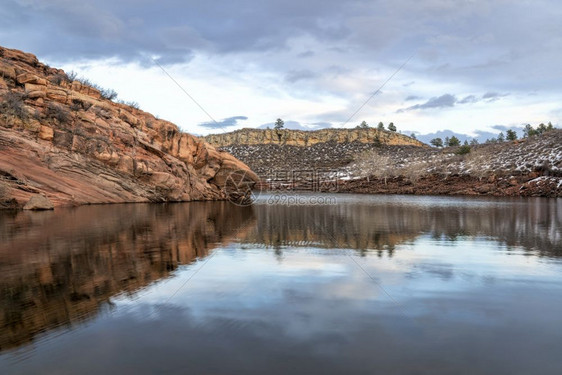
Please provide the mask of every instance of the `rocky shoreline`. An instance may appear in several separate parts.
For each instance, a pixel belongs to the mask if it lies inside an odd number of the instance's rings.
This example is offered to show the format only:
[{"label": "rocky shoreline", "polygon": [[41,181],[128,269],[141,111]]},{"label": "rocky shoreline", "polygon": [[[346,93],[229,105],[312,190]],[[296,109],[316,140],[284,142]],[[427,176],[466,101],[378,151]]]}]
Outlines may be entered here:
[{"label": "rocky shoreline", "polygon": [[403,177],[396,177],[388,179],[361,179],[345,181],[340,181],[337,192],[344,193],[376,194],[411,195],[440,195],[465,196],[525,197],[547,197],[551,198],[562,197],[562,178],[558,177],[539,176],[536,172],[528,175],[504,177],[492,176],[486,179],[481,179],[467,175],[455,175],[446,177],[435,175],[423,177],[414,183]]}]

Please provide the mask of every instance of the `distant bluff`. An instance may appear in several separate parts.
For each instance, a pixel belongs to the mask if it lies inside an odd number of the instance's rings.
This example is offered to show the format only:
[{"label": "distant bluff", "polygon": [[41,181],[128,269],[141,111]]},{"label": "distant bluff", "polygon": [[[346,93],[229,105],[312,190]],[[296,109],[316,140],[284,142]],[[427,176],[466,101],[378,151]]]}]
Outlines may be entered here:
[{"label": "distant bluff", "polygon": [[247,128],[223,134],[214,134],[206,136],[205,140],[212,145],[216,147],[226,147],[236,145],[264,145],[273,144],[305,147],[323,143],[351,143],[356,142],[368,144],[372,144],[410,146],[428,146],[423,143],[413,138],[399,133],[387,131],[383,131],[373,128],[333,129],[325,129],[312,131],[308,131],[284,129],[252,129]]}]

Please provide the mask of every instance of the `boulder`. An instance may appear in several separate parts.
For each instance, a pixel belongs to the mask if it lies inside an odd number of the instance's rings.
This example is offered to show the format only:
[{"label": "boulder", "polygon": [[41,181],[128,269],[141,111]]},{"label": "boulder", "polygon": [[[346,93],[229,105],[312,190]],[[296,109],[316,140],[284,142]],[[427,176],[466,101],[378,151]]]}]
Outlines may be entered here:
[{"label": "boulder", "polygon": [[33,99],[42,98],[46,98],[47,88],[46,86],[30,83],[26,83],[25,86],[25,91],[27,95],[28,98]]},{"label": "boulder", "polygon": [[47,126],[42,125],[40,128],[39,133],[39,138],[45,140],[52,141],[54,136],[54,132],[52,128]]},{"label": "boulder", "polygon": [[15,68],[5,64],[0,63],[0,77],[15,80],[16,78],[16,73]]},{"label": "boulder", "polygon": [[53,88],[49,88],[47,92],[47,98],[57,102],[65,104],[67,99],[67,93],[65,90],[61,89]]},{"label": "boulder", "polygon": [[39,194],[34,194],[30,199],[25,205],[23,208],[25,210],[51,210],[55,209],[53,204],[48,198],[44,196]]},{"label": "boulder", "polygon": [[17,76],[17,81],[18,83],[23,84],[29,83],[37,85],[45,86],[48,84],[47,83],[46,79],[42,78],[30,73],[24,73]]}]

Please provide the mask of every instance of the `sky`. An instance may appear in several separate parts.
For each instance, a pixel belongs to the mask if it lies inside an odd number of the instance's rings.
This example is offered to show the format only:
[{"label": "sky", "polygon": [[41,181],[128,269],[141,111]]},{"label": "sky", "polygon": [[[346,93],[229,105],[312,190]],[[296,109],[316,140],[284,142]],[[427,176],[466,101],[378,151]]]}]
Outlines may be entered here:
[{"label": "sky", "polygon": [[458,133],[473,136],[497,133],[503,129],[550,121],[557,126],[562,122],[562,3],[558,1],[397,0],[393,1],[359,0],[242,0],[238,1],[122,0],[3,0],[0,4],[0,45],[32,53],[47,64],[77,73],[104,87],[114,88],[122,100],[139,102],[141,108],[178,125],[182,130],[196,134],[218,133],[244,127],[270,127],[278,117],[294,128],[355,127],[364,120],[371,125],[394,123],[401,132],[421,135]]}]

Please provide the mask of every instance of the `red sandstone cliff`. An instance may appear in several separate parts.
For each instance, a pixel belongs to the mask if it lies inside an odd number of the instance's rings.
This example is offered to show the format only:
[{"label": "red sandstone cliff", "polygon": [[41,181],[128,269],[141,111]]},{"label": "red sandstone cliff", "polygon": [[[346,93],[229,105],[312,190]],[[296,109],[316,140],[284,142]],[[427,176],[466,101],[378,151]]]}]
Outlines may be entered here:
[{"label": "red sandstone cliff", "polygon": [[63,71],[41,64],[34,55],[0,47],[0,207],[12,205],[22,206],[35,194],[45,195],[57,206],[96,203],[211,200],[226,198],[222,188],[225,178],[234,170],[245,170],[250,183],[258,180],[257,176],[244,164],[226,152],[219,151],[201,139],[180,131],[177,126],[136,108],[105,99],[100,91],[77,81],[71,81]]}]

